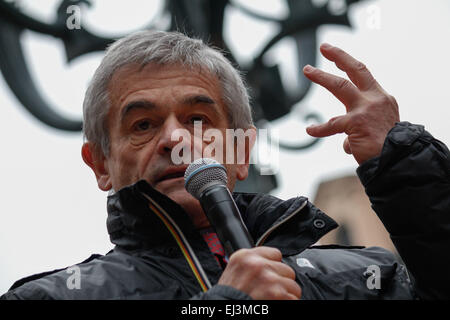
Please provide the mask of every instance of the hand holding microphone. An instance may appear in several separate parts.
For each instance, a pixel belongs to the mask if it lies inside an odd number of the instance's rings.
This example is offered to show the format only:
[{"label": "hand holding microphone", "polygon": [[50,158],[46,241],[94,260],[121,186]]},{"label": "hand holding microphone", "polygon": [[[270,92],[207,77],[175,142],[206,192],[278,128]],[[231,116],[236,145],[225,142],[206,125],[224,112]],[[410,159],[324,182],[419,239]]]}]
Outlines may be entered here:
[{"label": "hand holding microphone", "polygon": [[215,230],[226,252],[230,258],[228,264],[219,280],[219,284],[231,286],[248,294],[254,299],[299,299],[301,295],[301,288],[295,281],[295,272],[291,267],[281,262],[282,254],[278,249],[267,247],[254,247],[254,242],[245,225],[238,209],[227,186],[227,173],[225,168],[215,160],[207,158],[197,159],[197,160],[190,164],[185,173],[185,186],[188,192],[198,199],[210,223]]}]

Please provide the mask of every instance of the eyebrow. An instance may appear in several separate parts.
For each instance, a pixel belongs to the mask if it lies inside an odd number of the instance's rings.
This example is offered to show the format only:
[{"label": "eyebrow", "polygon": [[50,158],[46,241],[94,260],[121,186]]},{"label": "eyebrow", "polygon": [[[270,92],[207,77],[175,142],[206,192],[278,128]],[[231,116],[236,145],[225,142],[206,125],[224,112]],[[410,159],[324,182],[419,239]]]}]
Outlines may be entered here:
[{"label": "eyebrow", "polygon": [[202,104],[211,106],[210,110],[214,112],[215,115],[220,117],[221,115],[218,109],[218,105],[216,103],[213,99],[206,95],[200,94],[194,94],[186,97],[182,99],[182,104],[186,105],[190,105],[192,106],[198,104]]},{"label": "eyebrow", "polygon": [[[136,100],[138,101],[133,101],[129,103],[122,109],[120,118],[122,122],[129,112],[136,109],[151,110],[157,108],[156,104],[148,100]],[[199,94],[200,95],[191,95],[184,98],[181,102],[182,104],[187,105],[203,104],[215,106],[216,104],[214,100],[208,96]],[[219,114],[218,109],[217,111],[215,107],[211,109],[217,114]]]},{"label": "eyebrow", "polygon": [[205,95],[192,95],[184,98],[182,101],[183,104],[188,104],[192,105],[200,103],[207,104],[215,104],[215,101],[209,97]]},{"label": "eyebrow", "polygon": [[131,110],[138,109],[150,110],[156,108],[156,106],[153,102],[146,100],[140,100],[136,101],[133,101],[129,103],[122,109],[121,114],[121,119],[122,121]]}]

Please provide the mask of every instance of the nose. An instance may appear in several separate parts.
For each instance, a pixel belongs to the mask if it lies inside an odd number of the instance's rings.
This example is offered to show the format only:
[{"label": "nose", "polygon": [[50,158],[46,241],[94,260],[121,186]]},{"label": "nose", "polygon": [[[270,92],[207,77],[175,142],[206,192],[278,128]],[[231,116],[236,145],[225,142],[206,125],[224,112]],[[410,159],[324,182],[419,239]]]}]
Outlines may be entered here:
[{"label": "nose", "polygon": [[190,142],[189,131],[185,128],[182,125],[174,115],[169,115],[164,122],[160,134],[160,136],[157,147],[157,152],[162,155],[170,155],[173,149],[177,146],[185,148],[190,148]]}]

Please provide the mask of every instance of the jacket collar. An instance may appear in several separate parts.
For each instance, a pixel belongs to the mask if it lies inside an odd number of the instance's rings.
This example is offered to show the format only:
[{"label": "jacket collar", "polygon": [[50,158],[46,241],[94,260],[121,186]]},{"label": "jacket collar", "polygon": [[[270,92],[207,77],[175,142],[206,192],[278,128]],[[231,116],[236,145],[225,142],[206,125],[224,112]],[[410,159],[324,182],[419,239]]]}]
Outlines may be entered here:
[{"label": "jacket collar", "polygon": [[[146,181],[142,180],[135,184],[125,187],[108,197],[107,204],[108,217],[107,222],[107,227],[112,243],[129,250],[145,248],[151,248],[175,244],[171,231],[161,217],[160,211],[164,211],[179,228],[194,247],[202,239],[183,208],[173,201],[153,188]],[[259,240],[266,245],[277,247],[285,254],[292,254],[308,247],[316,242],[329,231],[337,227],[336,222],[315,207],[304,197],[293,198],[285,201],[269,195],[244,193],[232,193],[244,221],[255,242]],[[320,219],[320,224],[316,223]]]}]

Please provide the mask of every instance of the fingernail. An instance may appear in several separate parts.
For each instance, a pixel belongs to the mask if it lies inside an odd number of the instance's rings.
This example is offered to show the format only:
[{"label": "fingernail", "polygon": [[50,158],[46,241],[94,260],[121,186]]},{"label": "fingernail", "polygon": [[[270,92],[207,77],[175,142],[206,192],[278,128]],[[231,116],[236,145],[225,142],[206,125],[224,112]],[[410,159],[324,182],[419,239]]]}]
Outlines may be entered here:
[{"label": "fingernail", "polygon": [[308,73],[313,71],[315,69],[310,65],[309,64],[307,65],[303,68],[303,71]]},{"label": "fingernail", "polygon": [[323,43],[321,46],[322,49],[328,49],[332,47],[331,45],[327,43]]}]

